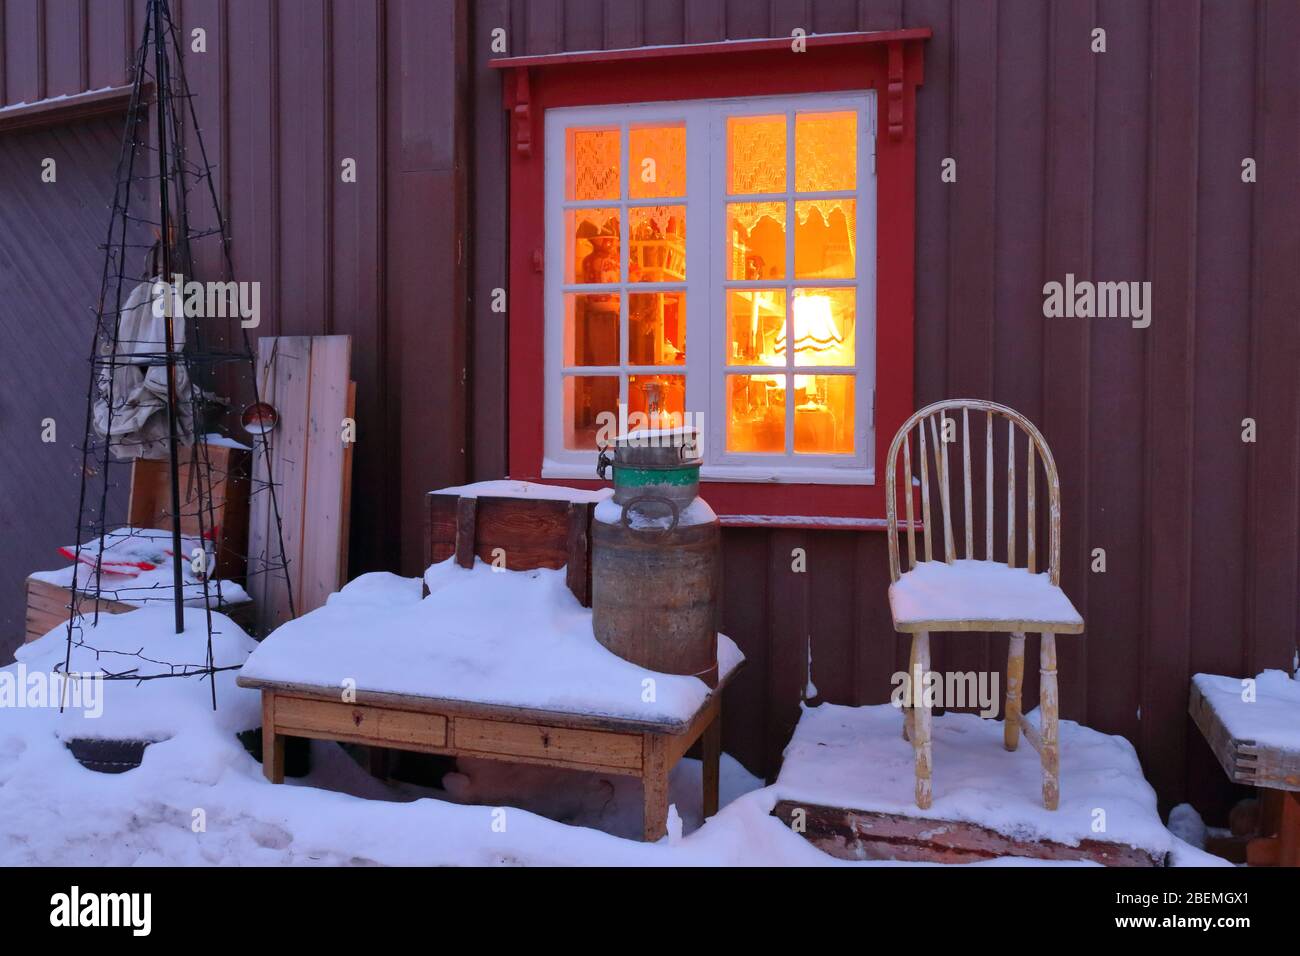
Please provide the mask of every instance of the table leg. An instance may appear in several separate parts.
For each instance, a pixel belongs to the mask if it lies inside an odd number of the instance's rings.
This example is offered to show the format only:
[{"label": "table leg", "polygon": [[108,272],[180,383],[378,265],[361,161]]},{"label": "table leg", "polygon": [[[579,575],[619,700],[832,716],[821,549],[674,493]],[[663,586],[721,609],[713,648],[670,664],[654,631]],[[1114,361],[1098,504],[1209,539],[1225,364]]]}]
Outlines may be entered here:
[{"label": "table leg", "polygon": [[645,734],[643,738],[643,761],[642,776],[644,792],[643,817],[643,839],[647,842],[655,842],[665,836],[667,831],[668,795],[668,769],[665,745],[667,740],[661,735]]},{"label": "table leg", "polygon": [[1290,791],[1283,793],[1283,802],[1279,832],[1279,865],[1289,867],[1300,867],[1300,792]]},{"label": "table leg", "polygon": [[274,693],[270,691],[263,691],[262,703],[263,715],[262,723],[263,771],[266,778],[273,784],[283,783],[285,766],[285,736],[275,733],[274,709],[275,711]]},{"label": "table leg", "polygon": [[703,786],[703,817],[706,819],[718,813],[719,798],[721,740],[721,708],[706,728],[702,736]]}]

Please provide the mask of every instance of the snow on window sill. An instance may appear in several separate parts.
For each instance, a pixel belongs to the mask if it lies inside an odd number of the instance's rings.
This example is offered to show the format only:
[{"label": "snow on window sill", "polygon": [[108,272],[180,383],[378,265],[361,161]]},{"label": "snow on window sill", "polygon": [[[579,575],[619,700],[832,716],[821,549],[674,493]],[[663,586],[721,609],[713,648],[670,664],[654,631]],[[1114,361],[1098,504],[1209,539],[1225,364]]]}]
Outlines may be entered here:
[{"label": "snow on window sill", "polygon": [[[769,484],[778,485],[801,484],[851,485],[875,485],[875,468],[851,467],[802,467],[780,468],[739,465],[706,465],[701,468],[701,481],[706,482],[737,482],[749,484]],[[559,461],[549,458],[543,459],[541,477],[547,479],[596,479],[596,461],[593,455],[589,461]]]}]

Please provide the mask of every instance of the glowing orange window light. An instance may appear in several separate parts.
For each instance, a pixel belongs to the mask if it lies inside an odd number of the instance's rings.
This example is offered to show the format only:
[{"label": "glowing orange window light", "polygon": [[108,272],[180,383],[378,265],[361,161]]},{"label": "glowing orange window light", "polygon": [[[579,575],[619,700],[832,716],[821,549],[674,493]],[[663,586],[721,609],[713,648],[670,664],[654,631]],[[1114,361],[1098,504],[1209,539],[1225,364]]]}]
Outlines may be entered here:
[{"label": "glowing orange window light", "polygon": [[[843,345],[844,338],[834,320],[831,299],[825,295],[796,296],[793,301],[793,311],[796,357],[801,353],[831,351]],[[785,332],[783,328],[778,334],[776,347],[777,353],[784,353],[786,342]]]}]

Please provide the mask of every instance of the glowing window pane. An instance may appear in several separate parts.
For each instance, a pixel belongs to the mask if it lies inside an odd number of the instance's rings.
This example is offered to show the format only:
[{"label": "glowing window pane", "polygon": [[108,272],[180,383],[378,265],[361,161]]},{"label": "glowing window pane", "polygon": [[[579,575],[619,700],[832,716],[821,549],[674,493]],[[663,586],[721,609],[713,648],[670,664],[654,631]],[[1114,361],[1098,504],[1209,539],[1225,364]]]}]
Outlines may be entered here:
[{"label": "glowing window pane", "polygon": [[856,202],[850,199],[796,201],[795,206],[796,219],[795,236],[795,277],[800,278],[855,278]]},{"label": "glowing window pane", "polygon": [[800,113],[795,118],[796,189],[801,192],[844,190],[856,190],[857,162],[857,113],[852,111],[827,113]]},{"label": "glowing window pane", "polygon": [[728,191],[733,194],[785,192],[786,188],[786,116],[773,116],[734,116],[728,118]]},{"label": "glowing window pane", "polygon": [[794,375],[795,398],[794,444],[796,453],[809,454],[852,454],[854,450],[854,377],[850,375]]},{"label": "glowing window pane", "polygon": [[784,453],[785,447],[786,374],[770,375],[727,375],[726,380],[726,444],[728,452]]},{"label": "glowing window pane", "polygon": [[785,202],[747,202],[727,204],[728,228],[728,279],[739,280],[783,279],[786,274],[786,231],[787,207]]},{"label": "glowing window pane", "polygon": [[566,211],[567,265],[566,273],[574,284],[615,283],[620,282],[620,227],[618,208],[592,208]]},{"label": "glowing window pane", "polygon": [[[856,340],[856,291],[852,289],[801,289],[794,291],[792,313],[795,341],[794,365],[799,366],[855,366]],[[783,329],[775,348],[784,362],[786,337]]]},{"label": "glowing window pane", "polygon": [[629,211],[631,234],[630,243],[629,282],[672,282],[685,280],[686,274],[685,206],[664,206],[632,207]]},{"label": "glowing window pane", "polygon": [[619,392],[619,380],[617,376],[565,376],[563,380],[563,433],[564,447],[571,450],[594,451],[597,447],[597,433],[604,426],[611,423],[616,430]]},{"label": "glowing window pane", "polygon": [[571,200],[617,199],[620,195],[619,167],[620,163],[620,130],[610,129],[567,129],[567,148],[566,195]]},{"label": "glowing window pane", "polygon": [[680,365],[685,363],[686,325],[686,297],[684,292],[665,292],[661,293],[638,293],[629,295],[629,332],[628,357],[631,365],[652,366]]},{"label": "glowing window pane", "polygon": [[785,367],[784,347],[786,321],[785,290],[744,289],[729,291],[727,298],[728,326],[727,365],[766,365]]},{"label": "glowing window pane", "polygon": [[633,129],[629,130],[629,193],[632,198],[682,197],[686,195],[686,133],[684,125]]},{"label": "glowing window pane", "polygon": [[564,360],[565,366],[619,366],[619,296],[615,294],[566,294],[565,299],[566,312]]},{"label": "glowing window pane", "polygon": [[669,428],[681,427],[685,422],[685,377],[680,375],[633,375],[628,376],[628,427]]}]

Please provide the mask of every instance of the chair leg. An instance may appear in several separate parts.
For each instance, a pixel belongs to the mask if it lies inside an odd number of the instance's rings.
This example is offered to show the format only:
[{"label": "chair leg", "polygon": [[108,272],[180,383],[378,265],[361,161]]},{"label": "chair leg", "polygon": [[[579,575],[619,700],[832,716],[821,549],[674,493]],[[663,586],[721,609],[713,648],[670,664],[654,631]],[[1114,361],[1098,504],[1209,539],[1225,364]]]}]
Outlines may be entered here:
[{"label": "chair leg", "polygon": [[1007,683],[1004,712],[1004,748],[1013,752],[1017,750],[1020,736],[1021,702],[1021,694],[1023,681],[1025,634],[1020,632],[1010,634],[1007,670]]},{"label": "chair leg", "polygon": [[1050,810],[1058,809],[1059,800],[1058,688],[1057,681],[1057,660],[1054,634],[1043,633],[1041,637],[1040,661],[1041,687],[1040,691],[1041,739],[1041,758],[1043,778],[1043,798],[1045,807]]},{"label": "chair leg", "polygon": [[[911,730],[915,759],[915,803],[921,810],[930,808],[932,801],[931,742],[931,710],[924,696],[924,683],[918,690],[917,704],[913,709]],[[912,653],[913,669],[912,676],[915,681],[918,674],[923,682],[930,669],[930,658],[929,635],[925,631],[914,634]]]},{"label": "chair leg", "polygon": [[917,648],[916,635],[913,635],[908,665],[906,688],[907,692],[904,697],[901,709],[903,718],[902,735],[903,740],[909,742],[913,741],[913,731],[915,719],[914,709],[912,703],[921,688],[917,680]]}]

